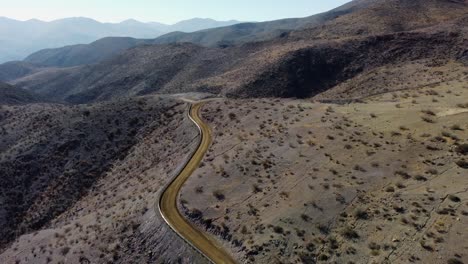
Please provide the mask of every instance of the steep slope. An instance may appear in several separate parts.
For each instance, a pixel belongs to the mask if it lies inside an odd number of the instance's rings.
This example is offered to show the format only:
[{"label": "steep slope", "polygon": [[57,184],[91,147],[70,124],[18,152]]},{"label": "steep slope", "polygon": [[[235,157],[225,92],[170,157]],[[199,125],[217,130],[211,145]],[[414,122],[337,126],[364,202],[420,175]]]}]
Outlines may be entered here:
[{"label": "steep slope", "polygon": [[354,0],[347,4],[327,12],[305,18],[289,19],[259,23],[245,23],[232,26],[207,30],[191,33],[183,33],[175,32],[156,38],[155,43],[189,42],[205,46],[224,46],[269,39],[285,35],[292,30],[310,29],[310,37],[315,38],[345,37],[361,35],[379,34],[412,30],[438,24],[467,14],[467,0],[431,0],[427,1],[421,0],[412,1],[408,0],[392,0],[388,1],[378,0]]},{"label": "steep slope", "polygon": [[[385,33],[390,33],[408,31],[433,26],[459,18],[466,16],[468,11],[468,2],[465,0],[418,0],[411,1],[407,0],[391,0],[387,1],[371,0],[356,0],[337,9],[340,11],[348,10],[345,15],[336,18],[316,27],[309,27],[307,31],[310,39],[320,39],[341,38],[345,36],[373,35]],[[305,34],[305,32],[301,32],[298,34]]]},{"label": "steep slope", "polygon": [[38,96],[35,96],[29,92],[23,89],[17,88],[13,86],[3,83],[0,82],[0,105],[4,105],[6,104],[10,105],[19,104],[24,104],[36,102],[39,100]]}]

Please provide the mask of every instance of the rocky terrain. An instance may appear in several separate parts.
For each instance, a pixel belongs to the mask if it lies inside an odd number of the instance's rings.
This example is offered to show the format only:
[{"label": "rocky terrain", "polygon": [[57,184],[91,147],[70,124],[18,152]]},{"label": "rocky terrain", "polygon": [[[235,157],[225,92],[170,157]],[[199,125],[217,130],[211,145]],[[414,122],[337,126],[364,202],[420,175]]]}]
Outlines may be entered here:
[{"label": "rocky terrain", "polygon": [[363,98],[358,102],[347,104],[324,104],[311,99],[303,100],[274,99],[222,100],[211,102],[204,108],[203,115],[213,129],[214,142],[202,165],[188,181],[180,195],[180,208],[193,223],[210,232],[243,263],[468,263],[468,249],[466,227],[468,223],[467,133],[468,101],[467,73],[463,77],[435,85],[423,85],[419,88],[394,92]]},{"label": "rocky terrain", "polygon": [[349,3],[335,10],[345,14],[315,27],[309,27],[305,29],[311,38],[320,39],[343,38],[344,36],[369,35],[379,35],[383,33],[387,34],[399,32],[408,31],[436,26],[460,17],[466,17],[467,0],[416,0],[412,1],[398,0],[379,1],[357,0]]},{"label": "rocky terrain", "polygon": [[213,143],[201,165],[186,183],[180,194],[178,208],[191,222],[210,234],[241,263],[424,263],[457,264],[468,263],[468,180],[467,176],[468,162],[468,2],[461,0],[357,0],[329,12],[304,19],[291,19],[265,23],[250,23],[187,34],[178,33],[147,41],[132,39],[105,39],[92,44],[44,51],[30,56],[30,62],[9,62],[0,66],[0,87],[0,263],[209,263],[168,228],[159,215],[156,204],[163,187],[182,169],[201,139],[197,129],[187,116],[189,104],[187,100],[214,97],[203,107],[202,116],[213,130]]},{"label": "rocky terrain", "polygon": [[23,106],[1,106],[0,111],[0,130],[2,135],[0,143],[0,202],[1,206],[0,221],[1,226],[0,263],[107,263],[150,262],[164,263],[182,261],[186,263],[204,263],[202,259],[167,227],[154,209],[159,193],[164,185],[177,173],[178,168],[196,146],[197,131],[191,122],[186,119],[187,105],[173,99],[157,97],[145,97],[92,105],[72,106],[45,104],[31,104]]}]

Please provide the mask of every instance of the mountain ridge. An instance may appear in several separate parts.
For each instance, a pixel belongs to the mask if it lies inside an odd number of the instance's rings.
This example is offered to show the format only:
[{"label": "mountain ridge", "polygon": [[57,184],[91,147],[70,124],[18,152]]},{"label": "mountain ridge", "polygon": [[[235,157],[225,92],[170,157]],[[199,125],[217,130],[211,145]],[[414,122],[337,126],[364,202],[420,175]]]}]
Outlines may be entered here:
[{"label": "mountain ridge", "polygon": [[[302,18],[290,18],[256,23],[252,22],[245,22],[232,25],[201,30],[193,32],[186,32],[174,31],[155,38],[142,40],[146,44],[165,44],[189,42],[206,47],[219,47],[224,48],[251,42],[266,41],[277,38],[285,37],[291,34],[309,35],[309,40],[338,38],[349,36],[356,36],[378,34],[386,32],[398,32],[411,30],[429,26],[455,18],[463,14],[467,7],[467,1],[432,0],[425,1],[417,0],[412,2],[397,0],[391,0],[384,3],[380,1],[369,1],[355,0],[326,12]],[[45,64],[59,67],[80,65],[80,63],[73,63],[65,65],[59,62]],[[96,57],[96,60],[87,62],[94,63],[111,56]],[[405,23],[405,18],[414,22]],[[49,61],[60,60],[52,57]],[[449,12],[453,16],[447,16],[445,12]],[[54,52],[62,53],[59,48]],[[33,62],[41,64],[41,60]],[[388,13],[384,10],[393,10]],[[92,53],[86,56],[93,57]],[[122,50],[118,50],[114,55]]]},{"label": "mountain ridge", "polygon": [[[40,93],[73,103],[84,103],[111,99],[122,96],[144,95],[154,93],[205,92],[236,97],[312,97],[374,68],[385,67],[393,63],[405,65],[413,60],[445,59],[462,63],[459,53],[463,51],[467,34],[466,29],[467,22],[465,12],[468,8],[454,11],[453,3],[440,0],[432,0],[423,5],[421,1],[411,3],[416,5],[415,9],[401,12],[408,18],[401,21],[400,30],[392,25],[396,19],[390,16],[374,22],[374,10],[380,12],[406,6],[409,1],[356,1],[330,13],[321,14],[313,20],[326,20],[321,24],[284,34],[270,40],[259,41],[223,47],[202,46],[192,42],[154,45],[143,45],[129,49],[96,64],[66,69],[57,69],[40,72],[34,75],[15,80],[13,84]],[[430,9],[431,14],[437,14],[428,20],[412,13]],[[347,17],[354,28],[340,21]],[[230,28],[242,28],[247,24],[239,24]],[[363,94],[369,95],[375,92],[368,91]],[[219,29],[207,30],[211,33]]]}]

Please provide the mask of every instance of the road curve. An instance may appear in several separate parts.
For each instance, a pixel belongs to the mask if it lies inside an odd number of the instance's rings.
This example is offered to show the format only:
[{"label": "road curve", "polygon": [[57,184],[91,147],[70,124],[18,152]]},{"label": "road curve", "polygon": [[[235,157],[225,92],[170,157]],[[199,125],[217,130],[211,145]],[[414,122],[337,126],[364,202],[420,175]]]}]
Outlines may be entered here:
[{"label": "road curve", "polygon": [[208,125],[202,121],[200,114],[200,110],[204,103],[200,102],[191,105],[189,114],[189,118],[196,124],[200,131],[201,135],[201,141],[196,151],[183,169],[166,188],[161,195],[159,202],[159,210],[163,218],[170,227],[189,244],[212,262],[218,264],[232,264],[236,263],[234,259],[211,237],[186,220],[179,211],[177,205],[177,201],[178,195],[183,185],[192,174],[199,166],[211,143],[211,131]]}]

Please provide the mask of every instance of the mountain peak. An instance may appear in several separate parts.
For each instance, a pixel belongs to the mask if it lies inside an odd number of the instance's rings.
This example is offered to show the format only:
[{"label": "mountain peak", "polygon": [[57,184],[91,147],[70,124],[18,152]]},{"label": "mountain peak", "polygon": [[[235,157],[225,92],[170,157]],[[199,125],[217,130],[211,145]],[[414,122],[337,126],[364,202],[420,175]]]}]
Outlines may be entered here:
[{"label": "mountain peak", "polygon": [[230,26],[235,24],[242,23],[240,22],[235,20],[223,21],[219,21],[209,18],[191,18],[193,19],[184,20],[177,23],[171,26],[172,31],[192,32],[201,30],[209,28],[214,28],[219,27]]},{"label": "mountain peak", "polygon": [[42,23],[46,23],[47,22],[34,18],[32,19],[30,19],[24,22]]},{"label": "mountain peak", "polygon": [[194,18],[188,19],[180,21],[175,24],[174,25],[186,23],[224,23],[241,23],[240,21],[234,20],[219,21],[211,18],[204,18],[196,17]]},{"label": "mountain peak", "polygon": [[144,24],[144,23],[134,19],[128,19],[126,20],[125,20],[119,23],[120,24]]},{"label": "mountain peak", "polygon": [[86,23],[100,24],[102,23],[98,21],[91,18],[85,17],[68,17],[70,18],[66,18],[54,20],[49,23]]}]

